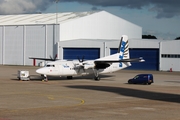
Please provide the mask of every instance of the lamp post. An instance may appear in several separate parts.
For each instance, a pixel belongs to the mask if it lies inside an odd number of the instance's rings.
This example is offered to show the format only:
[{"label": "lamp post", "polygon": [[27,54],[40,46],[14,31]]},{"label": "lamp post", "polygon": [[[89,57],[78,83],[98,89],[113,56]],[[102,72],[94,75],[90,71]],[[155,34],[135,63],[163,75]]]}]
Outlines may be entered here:
[{"label": "lamp post", "polygon": [[[56,3],[56,22],[55,29],[55,33],[56,37],[55,35],[55,42],[54,40],[55,44],[54,42],[55,45],[58,41],[58,34],[59,36],[58,31],[58,2],[61,0],[57,0],[53,1]],[[58,54],[57,58],[58,56],[59,58],[59,49],[56,53],[56,56]],[[57,47],[57,46],[56,45],[56,47]],[[57,48],[56,49],[57,51]],[[53,51],[54,51],[54,50],[53,49]]]},{"label": "lamp post", "polygon": [[55,41],[57,42],[58,36],[58,2],[61,0],[57,0],[53,1],[56,3],[56,26],[55,24],[56,28],[55,26],[56,39]]},{"label": "lamp post", "polygon": [[55,0],[56,6],[56,24],[58,24],[58,6],[57,5],[60,0]]}]

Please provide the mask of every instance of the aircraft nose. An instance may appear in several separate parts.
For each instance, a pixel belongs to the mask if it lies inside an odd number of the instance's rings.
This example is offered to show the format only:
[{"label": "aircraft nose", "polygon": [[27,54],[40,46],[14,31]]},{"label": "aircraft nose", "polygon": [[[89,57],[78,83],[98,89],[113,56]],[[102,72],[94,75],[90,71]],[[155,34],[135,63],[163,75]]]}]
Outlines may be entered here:
[{"label": "aircraft nose", "polygon": [[39,68],[41,69],[37,69],[36,72],[36,73],[41,74],[46,74],[47,73],[47,69],[43,68]]}]

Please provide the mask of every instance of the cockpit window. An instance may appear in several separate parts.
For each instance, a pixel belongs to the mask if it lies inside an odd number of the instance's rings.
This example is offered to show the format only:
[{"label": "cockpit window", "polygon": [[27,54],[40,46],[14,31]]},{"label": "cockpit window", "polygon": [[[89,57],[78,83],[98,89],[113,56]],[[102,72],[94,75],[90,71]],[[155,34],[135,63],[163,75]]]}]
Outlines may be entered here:
[{"label": "cockpit window", "polygon": [[55,67],[55,65],[51,65],[50,64],[46,65],[46,67]]}]

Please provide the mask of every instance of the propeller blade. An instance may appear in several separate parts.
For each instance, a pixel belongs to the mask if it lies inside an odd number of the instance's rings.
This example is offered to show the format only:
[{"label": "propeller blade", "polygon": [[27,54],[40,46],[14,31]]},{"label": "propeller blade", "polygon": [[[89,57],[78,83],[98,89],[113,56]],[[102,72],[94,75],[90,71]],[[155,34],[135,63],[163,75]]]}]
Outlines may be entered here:
[{"label": "propeller blade", "polygon": [[82,58],[82,62],[84,62],[84,55]]},{"label": "propeller blade", "polygon": [[55,61],[57,58],[57,54],[55,55],[53,60]]},{"label": "propeller blade", "polygon": [[84,62],[84,55],[81,60],[78,55],[77,57],[79,62],[82,63]]},{"label": "propeller blade", "polygon": [[84,64],[86,64],[82,62],[84,62],[84,55],[81,60],[79,57],[78,55],[77,58],[79,62],[77,65],[79,65],[78,70],[78,74],[82,68],[85,73]]},{"label": "propeller blade", "polygon": [[51,60],[53,60],[51,55],[49,56]]}]

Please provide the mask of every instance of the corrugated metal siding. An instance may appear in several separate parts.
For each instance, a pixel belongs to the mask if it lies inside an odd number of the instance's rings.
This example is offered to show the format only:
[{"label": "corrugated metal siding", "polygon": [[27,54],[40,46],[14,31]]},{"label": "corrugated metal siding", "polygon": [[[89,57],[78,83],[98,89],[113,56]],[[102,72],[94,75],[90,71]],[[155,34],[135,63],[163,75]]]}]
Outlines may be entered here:
[{"label": "corrugated metal siding", "polygon": [[[33,61],[29,59],[30,56],[35,57],[47,57],[55,55],[57,52],[56,44],[56,40],[54,32],[54,25],[39,25],[23,26],[19,25],[21,26],[1,26],[0,29],[1,36],[0,39],[0,55],[1,59],[0,60],[0,64],[20,65],[32,65]],[[58,36],[57,40],[59,38]],[[38,60],[37,63],[39,62]]]},{"label": "corrugated metal siding", "polygon": [[0,26],[0,64],[4,64],[2,63],[3,59],[3,28],[4,27]]},{"label": "corrugated metal siding", "polygon": [[[1,26],[0,29],[0,35],[1,33],[0,42],[0,64],[20,65],[32,65],[32,60],[29,59],[30,56],[35,57],[48,57],[57,54],[57,50],[55,47],[56,40],[54,36],[54,25],[36,25],[32,26]],[[37,63],[39,62],[38,60]]]},{"label": "corrugated metal siding", "polygon": [[52,56],[53,57],[56,53],[57,55],[57,48],[55,46],[56,42],[56,38],[55,40],[56,36],[54,39],[54,32],[55,30],[54,25],[47,25],[47,37],[46,35],[47,39],[47,48],[46,52],[47,52],[46,56],[43,56],[47,58],[50,56]]},{"label": "corrugated metal siding", "polygon": [[26,53],[26,57],[25,57],[27,62],[26,63],[26,64],[31,65],[32,65],[32,60],[29,60],[28,58],[29,56],[38,57],[45,57],[45,53],[46,49],[45,44],[46,46],[45,42],[46,44],[45,33],[45,26],[43,25],[39,25],[37,26],[26,26],[26,50],[25,48]]},{"label": "corrugated metal siding", "polygon": [[23,31],[23,26],[6,26],[5,29],[5,47],[4,64],[23,65],[23,33],[22,35]]}]

